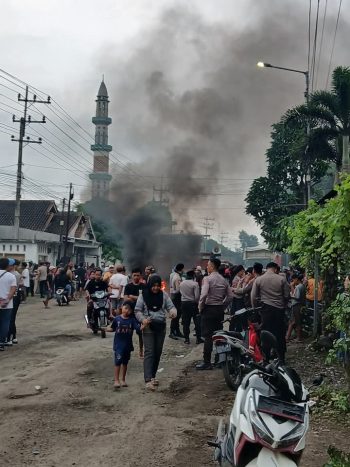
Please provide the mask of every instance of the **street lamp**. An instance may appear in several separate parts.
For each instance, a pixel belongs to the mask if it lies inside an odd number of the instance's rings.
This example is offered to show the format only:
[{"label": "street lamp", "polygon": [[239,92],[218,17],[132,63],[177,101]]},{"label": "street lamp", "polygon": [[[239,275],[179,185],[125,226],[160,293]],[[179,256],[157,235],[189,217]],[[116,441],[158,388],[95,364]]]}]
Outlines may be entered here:
[{"label": "street lamp", "polygon": [[[306,86],[304,95],[307,106],[309,102],[309,70],[305,71],[297,69],[277,66],[260,61],[257,63],[257,67],[262,68],[271,68],[302,74],[306,77],[305,78]],[[311,198],[311,183],[310,168],[308,167],[307,173],[305,179],[307,190],[307,203]],[[310,134],[310,124],[308,118],[307,125],[307,136],[311,135]],[[307,145],[306,151],[308,151],[308,147]]]},{"label": "street lamp", "polygon": [[262,68],[271,68],[288,71],[296,73],[302,74],[305,76],[306,84],[305,97],[307,103],[309,99],[309,71],[305,71],[297,69],[291,68],[282,67],[273,65],[271,64],[260,61],[257,63],[257,67]]}]

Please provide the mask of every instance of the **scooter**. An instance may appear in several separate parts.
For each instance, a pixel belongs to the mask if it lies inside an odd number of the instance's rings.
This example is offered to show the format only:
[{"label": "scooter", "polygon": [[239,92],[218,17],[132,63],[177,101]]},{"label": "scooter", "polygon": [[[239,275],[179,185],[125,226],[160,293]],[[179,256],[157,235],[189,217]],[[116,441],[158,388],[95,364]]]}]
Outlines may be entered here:
[{"label": "scooter", "polygon": [[246,314],[248,317],[248,330],[241,332],[220,330],[215,333],[212,338],[214,346],[214,350],[216,355],[216,364],[222,367],[225,381],[228,387],[234,391],[238,389],[246,372],[247,364],[252,360],[256,362],[262,361],[263,357],[260,348],[260,333],[256,318],[258,309],[246,308],[239,310],[232,316],[224,320],[223,323],[230,322],[236,318]]},{"label": "scooter", "polygon": [[97,334],[99,329],[101,332],[101,337],[104,338],[106,337],[106,333],[105,329],[109,324],[108,320],[109,316],[110,304],[109,298],[110,294],[104,291],[97,291],[90,296],[93,303],[93,319],[90,323],[86,314],[85,316],[85,320],[87,324],[92,330],[94,334]]},{"label": "scooter", "polygon": [[69,305],[69,299],[68,292],[63,288],[57,288],[55,292],[55,298],[57,302],[58,306],[67,305]]},{"label": "scooter", "polygon": [[[270,364],[250,362],[250,367],[252,371],[245,376],[238,390],[227,427],[222,419],[220,421],[215,441],[207,443],[215,448],[214,459],[223,467],[298,467],[305,445],[305,439],[309,426],[309,409],[314,403],[309,400],[309,392],[304,386],[295,370],[281,365],[276,361]],[[261,339],[262,347],[270,351],[276,348],[276,339],[272,334],[266,331],[261,331]],[[313,386],[321,385],[322,377],[314,380]]]}]

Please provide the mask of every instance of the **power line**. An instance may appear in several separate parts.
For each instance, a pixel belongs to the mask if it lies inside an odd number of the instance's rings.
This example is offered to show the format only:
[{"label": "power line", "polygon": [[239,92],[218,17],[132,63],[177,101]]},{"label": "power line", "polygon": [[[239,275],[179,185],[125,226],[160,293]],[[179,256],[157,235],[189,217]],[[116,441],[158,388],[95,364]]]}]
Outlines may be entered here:
[{"label": "power line", "polygon": [[333,57],[334,52],[335,44],[337,33],[340,15],[342,3],[342,0],[339,0],[339,5],[336,23],[331,52],[328,69],[327,77],[326,82],[325,89],[327,89],[330,75]]},{"label": "power line", "polygon": [[315,88],[317,88],[318,76],[320,63],[321,61],[321,57],[322,49],[323,45],[324,33],[326,18],[327,14],[328,0],[325,0],[325,6],[323,15],[323,19],[321,37],[319,49],[317,66],[315,84]]},{"label": "power line", "polygon": [[[129,172],[133,175],[134,178],[136,176],[140,178],[143,176],[134,171],[129,167],[122,162],[115,156],[114,156],[112,151],[111,158],[116,164],[120,166],[125,170]],[[93,137],[77,122],[63,109],[63,107],[58,104],[59,103],[52,98],[52,102],[55,102],[56,106],[58,106],[62,111],[72,121],[83,131],[88,135],[92,142],[94,141]],[[28,84],[2,69],[0,69],[0,73],[1,72],[23,84]],[[46,93],[33,86],[27,85],[32,89],[38,93]],[[9,79],[5,77],[3,78],[21,88],[21,86]],[[126,159],[127,159],[127,156],[120,154]],[[87,150],[84,148],[85,152]],[[90,156],[90,152],[89,153]]]},{"label": "power line", "polygon": [[312,0],[309,0],[309,4],[308,23],[308,56],[307,63],[308,71],[310,74],[310,62],[311,44],[311,20],[312,4]]},{"label": "power line", "polygon": [[317,40],[318,30],[319,12],[320,0],[317,0],[317,4],[316,17],[315,24],[314,41],[313,46],[312,65],[312,69],[311,88],[311,92],[313,92],[314,86],[315,65],[317,50]]}]

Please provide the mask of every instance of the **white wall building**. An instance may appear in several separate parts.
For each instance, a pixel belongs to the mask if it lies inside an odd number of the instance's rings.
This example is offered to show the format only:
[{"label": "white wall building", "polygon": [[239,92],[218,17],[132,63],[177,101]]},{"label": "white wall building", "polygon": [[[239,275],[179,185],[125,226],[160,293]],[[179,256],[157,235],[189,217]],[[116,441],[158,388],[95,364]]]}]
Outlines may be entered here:
[{"label": "white wall building", "polygon": [[[66,229],[67,215],[59,212],[54,201],[25,200],[21,201],[19,240],[14,240],[14,219],[15,201],[0,200],[0,255],[14,258],[20,260],[38,262],[47,261],[55,265],[59,257],[63,256],[63,242]],[[89,217],[79,213],[71,212],[69,226],[67,256],[74,262],[85,262],[99,264],[101,255],[101,245],[97,242]]]}]

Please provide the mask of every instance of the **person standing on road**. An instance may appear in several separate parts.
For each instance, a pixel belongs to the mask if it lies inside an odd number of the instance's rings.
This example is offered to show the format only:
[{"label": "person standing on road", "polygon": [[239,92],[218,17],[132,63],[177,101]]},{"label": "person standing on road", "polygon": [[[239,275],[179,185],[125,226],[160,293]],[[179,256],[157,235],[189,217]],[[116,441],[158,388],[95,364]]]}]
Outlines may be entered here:
[{"label": "person standing on road", "polygon": [[203,343],[200,330],[199,321],[198,305],[200,294],[200,289],[198,284],[195,279],[195,270],[191,270],[186,273],[186,279],[180,283],[181,303],[181,307],[183,327],[183,331],[185,338],[185,344],[190,344],[190,338],[189,340],[190,330],[190,325],[192,318],[195,326],[196,338],[197,344]]},{"label": "person standing on road", "polygon": [[30,293],[30,274],[27,263],[26,262],[22,262],[22,269],[23,267],[22,273],[22,277],[23,285],[25,293],[25,298],[24,302],[26,300]]},{"label": "person standing on road", "polygon": [[[132,281],[125,286],[124,293],[124,302],[126,301],[130,302],[132,309],[132,314],[134,315],[135,306],[139,296],[145,288],[145,284],[141,282],[142,278],[142,273],[140,268],[134,268],[132,271]],[[136,329],[139,339],[139,354],[140,358],[144,358],[143,345],[143,341],[142,332]]]},{"label": "person standing on road", "polygon": [[[132,302],[127,301],[122,304],[121,315],[116,316],[110,326],[106,327],[106,331],[111,332],[115,332],[113,348],[115,356],[115,376],[114,389],[120,389],[120,387],[127,387],[126,378],[127,368],[131,353],[134,350],[132,341],[133,331],[140,331],[141,327],[133,314],[132,306]],[[120,380],[120,371],[121,373],[121,383]]]},{"label": "person standing on road", "polygon": [[40,262],[37,270],[38,272],[38,276],[37,276],[39,284],[40,298],[44,299],[47,293],[47,275],[48,271],[47,266],[44,262]]},{"label": "person standing on road", "polygon": [[306,299],[306,291],[305,287],[303,283],[303,276],[299,274],[293,274],[291,280],[291,295],[292,315],[289,324],[286,337],[286,342],[289,342],[293,330],[295,327],[297,338],[297,342],[301,342],[302,338],[301,315],[303,307],[305,307]]},{"label": "person standing on road", "polygon": [[82,298],[84,288],[87,277],[87,271],[85,267],[83,262],[81,262],[75,272],[76,275],[78,279],[77,286],[77,293],[79,294],[79,298]]},{"label": "person standing on road", "polygon": [[18,343],[17,337],[16,320],[18,310],[21,303],[21,293],[20,289],[23,283],[22,276],[17,269],[20,264],[19,260],[16,260],[9,258],[9,266],[8,271],[14,275],[16,279],[16,292],[13,297],[13,307],[12,309],[9,330],[6,342],[6,346],[12,346],[13,343],[16,344]]},{"label": "person standing on road", "polygon": [[180,325],[181,311],[181,300],[180,285],[182,280],[182,276],[184,268],[184,264],[180,263],[175,267],[173,272],[170,275],[170,296],[173,303],[177,311],[177,317],[171,321],[171,326],[170,331],[169,338],[176,340],[179,338],[184,338],[184,335],[181,333],[179,323]]},{"label": "person standing on road", "polygon": [[230,286],[226,280],[217,272],[222,262],[217,258],[213,257],[208,262],[207,270],[209,274],[203,280],[201,293],[199,303],[199,311],[201,315],[201,334],[204,339],[203,362],[195,366],[197,370],[208,370],[212,369],[211,356],[213,346],[212,339],[213,334],[217,331],[223,329],[224,310],[232,300],[232,291]]},{"label": "person standing on road", "polygon": [[116,273],[112,275],[109,281],[109,287],[111,294],[110,298],[112,305],[112,313],[116,313],[120,310],[122,303],[124,295],[124,290],[128,282],[128,278],[125,274],[125,267],[122,265],[118,265],[116,268]]},{"label": "person standing on road", "polygon": [[46,310],[50,307],[48,305],[49,301],[53,298],[54,287],[56,268],[55,266],[50,266],[49,269],[47,277],[47,293],[46,297],[43,301]]},{"label": "person standing on road", "polygon": [[[11,318],[12,311],[13,307],[13,297],[16,293],[17,287],[16,277],[9,272],[10,262],[8,258],[0,258],[0,351],[4,351],[8,335]],[[12,266],[15,264],[14,260],[11,260]]]},{"label": "person standing on road", "polygon": [[[34,296],[35,276],[34,271],[34,266],[33,262],[29,261],[28,266],[29,264],[29,269],[30,287],[30,293],[33,298]],[[29,292],[28,290],[28,294],[29,296]]]},{"label": "person standing on road", "polygon": [[176,318],[177,311],[175,307],[167,293],[161,290],[161,278],[157,275],[152,275],[149,279],[147,286],[138,298],[135,308],[135,314],[137,319],[143,326],[143,337],[145,350],[144,355],[144,377],[146,385],[146,389],[154,391],[159,384],[156,376],[163,348],[166,332],[166,314],[172,319]]},{"label": "person standing on road", "polygon": [[254,282],[251,294],[251,299],[253,307],[257,308],[259,300],[262,307],[261,311],[262,325],[262,329],[270,332],[276,337],[277,343],[277,350],[280,361],[284,364],[286,348],[285,336],[286,334],[285,325],[285,308],[288,302],[290,295],[290,288],[285,277],[278,274],[278,264],[271,262],[267,264],[265,274],[257,278]]}]

